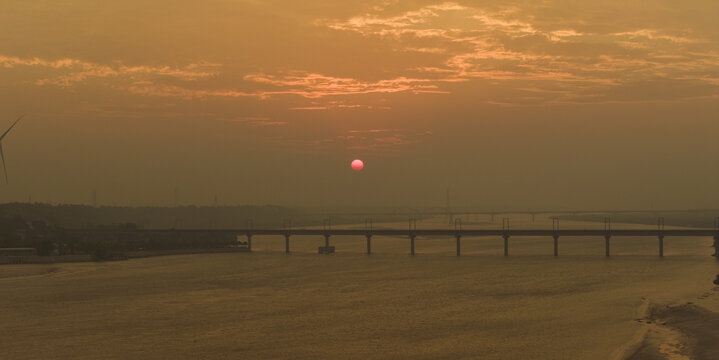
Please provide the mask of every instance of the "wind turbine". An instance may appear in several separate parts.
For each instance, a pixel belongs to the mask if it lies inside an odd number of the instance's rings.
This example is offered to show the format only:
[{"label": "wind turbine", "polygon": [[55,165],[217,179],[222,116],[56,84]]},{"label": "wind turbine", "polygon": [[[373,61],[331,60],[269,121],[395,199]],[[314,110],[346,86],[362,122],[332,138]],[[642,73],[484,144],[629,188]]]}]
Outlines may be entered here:
[{"label": "wind turbine", "polygon": [[4,138],[10,131],[25,115],[21,115],[0,137],[0,158],[2,158],[3,168],[5,176],[6,184],[8,183],[8,177],[6,167],[3,150],[2,149],[2,141]]}]

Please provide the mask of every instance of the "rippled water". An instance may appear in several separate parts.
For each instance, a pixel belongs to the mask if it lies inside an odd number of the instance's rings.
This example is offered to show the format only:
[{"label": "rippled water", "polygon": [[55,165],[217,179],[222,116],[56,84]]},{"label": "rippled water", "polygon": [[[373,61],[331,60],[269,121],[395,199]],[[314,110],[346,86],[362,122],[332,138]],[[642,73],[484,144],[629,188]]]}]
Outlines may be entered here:
[{"label": "rippled water", "polygon": [[552,257],[552,239],[511,238],[510,257],[504,258],[502,238],[462,239],[463,257],[454,257],[454,239],[417,239],[417,256],[409,257],[409,239],[373,238],[373,256],[364,255],[365,238],[332,238],[339,253],[327,256],[315,254],[324,241],[321,237],[292,238],[292,254],[285,256],[283,237],[255,237],[253,254],[231,254],[172,256],[99,264],[65,264],[50,273],[39,264],[0,268],[0,272],[27,272],[21,276],[0,277],[0,330],[3,334],[0,344],[14,358],[238,358],[255,359],[292,358],[365,359],[369,358],[446,359],[472,358],[491,359],[608,359],[635,336],[641,325],[633,320],[644,297],[663,302],[695,296],[707,289],[719,269],[719,263],[712,258],[711,239],[665,238],[665,258],[657,257],[657,239],[613,238],[613,257],[604,258],[604,238],[560,238],[560,257]]}]

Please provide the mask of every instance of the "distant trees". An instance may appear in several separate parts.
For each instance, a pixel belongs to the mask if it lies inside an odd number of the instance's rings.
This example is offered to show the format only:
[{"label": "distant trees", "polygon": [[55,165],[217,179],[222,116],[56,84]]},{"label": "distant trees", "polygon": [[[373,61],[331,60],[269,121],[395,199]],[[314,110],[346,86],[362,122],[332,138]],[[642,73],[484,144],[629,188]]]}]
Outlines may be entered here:
[{"label": "distant trees", "polygon": [[[247,226],[248,219],[253,219],[254,226],[263,227],[276,227],[281,225],[283,219],[300,216],[299,210],[275,206],[239,206],[207,207],[186,206],[180,207],[96,207],[81,205],[57,205],[43,204],[9,203],[0,205],[0,247],[34,247],[39,255],[91,254],[97,259],[108,259],[120,252],[147,250],[167,250],[226,247],[236,243],[235,236],[199,234],[185,235],[178,233],[152,234],[148,233],[121,233],[121,231],[132,231],[145,228],[235,228]],[[66,229],[91,229],[119,230],[119,233],[111,233],[89,237],[69,236]]]},{"label": "distant trees", "polygon": [[55,249],[55,239],[56,231],[43,221],[39,220],[32,221],[28,221],[19,215],[9,217],[0,217],[0,248],[24,247],[35,248],[39,255],[50,255]]},{"label": "distant trees", "polygon": [[117,232],[112,232],[101,233],[90,236],[72,236],[62,227],[52,226],[41,220],[28,221],[19,215],[8,217],[0,217],[0,248],[14,248],[21,247],[36,248],[38,255],[45,256],[55,254],[59,255],[78,254],[91,254],[97,261],[111,258],[119,253],[125,252],[147,250],[164,250],[221,248],[236,244],[235,236],[224,234],[200,233],[186,234],[179,232],[147,233],[133,231],[139,229],[139,225],[132,223],[124,223],[116,225],[104,225],[94,227],[106,230],[117,230]]},{"label": "distant trees", "polygon": [[104,250],[118,252],[149,250],[165,250],[222,248],[237,244],[235,236],[224,234],[195,233],[191,234],[169,232],[157,233],[133,232],[128,233],[118,232],[108,232],[110,233],[97,234],[90,237],[77,240],[77,249],[82,252],[91,253]]},{"label": "distant trees", "polygon": [[[250,226],[257,228],[277,228],[285,225],[285,220],[292,219],[292,226],[321,225],[327,216],[318,214],[307,214],[297,209],[275,206],[225,206],[139,207],[96,207],[81,205],[61,205],[16,203],[0,204],[0,247],[33,247],[42,255],[92,254],[98,259],[112,257],[114,253],[144,250],[166,250],[219,248],[237,244],[235,237],[231,235],[199,232],[191,234],[170,231],[159,233],[136,231],[142,229],[184,229],[197,228],[201,229],[244,228]],[[98,235],[78,236],[66,229],[90,229],[119,230]],[[332,216],[332,224],[364,222],[364,217]],[[402,214],[392,220],[405,219]]]}]

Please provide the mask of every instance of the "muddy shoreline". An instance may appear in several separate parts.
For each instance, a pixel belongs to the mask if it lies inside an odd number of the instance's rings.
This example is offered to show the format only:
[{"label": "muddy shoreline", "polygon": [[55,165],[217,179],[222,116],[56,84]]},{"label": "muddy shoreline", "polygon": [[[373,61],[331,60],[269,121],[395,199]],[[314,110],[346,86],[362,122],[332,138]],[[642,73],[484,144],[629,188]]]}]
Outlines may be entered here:
[{"label": "muddy shoreline", "polygon": [[719,312],[712,311],[719,302],[719,286],[715,286],[695,299],[696,301],[687,301],[682,303],[658,305],[650,304],[644,312],[645,316],[634,320],[645,324],[640,341],[632,346],[626,359],[631,360],[678,359],[689,359],[706,360],[719,359]]}]

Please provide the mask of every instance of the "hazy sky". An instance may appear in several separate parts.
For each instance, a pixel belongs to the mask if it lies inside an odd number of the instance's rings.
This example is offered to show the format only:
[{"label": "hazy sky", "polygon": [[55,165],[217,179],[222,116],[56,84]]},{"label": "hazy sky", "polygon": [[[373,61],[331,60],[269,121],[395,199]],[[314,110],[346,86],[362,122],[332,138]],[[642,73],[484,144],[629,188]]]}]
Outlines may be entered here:
[{"label": "hazy sky", "polygon": [[[442,205],[449,186],[454,204],[484,208],[650,208],[719,207],[719,3],[715,0],[677,1],[391,1],[283,0],[127,1],[2,0],[0,8],[0,122],[5,127],[20,114],[28,115],[3,142],[11,184],[0,186],[0,201],[90,202],[92,189],[97,189],[100,204],[170,205],[177,186],[182,204],[211,204],[216,193],[224,204],[337,205]],[[355,174],[348,165],[353,158],[365,159],[365,170]]]}]

